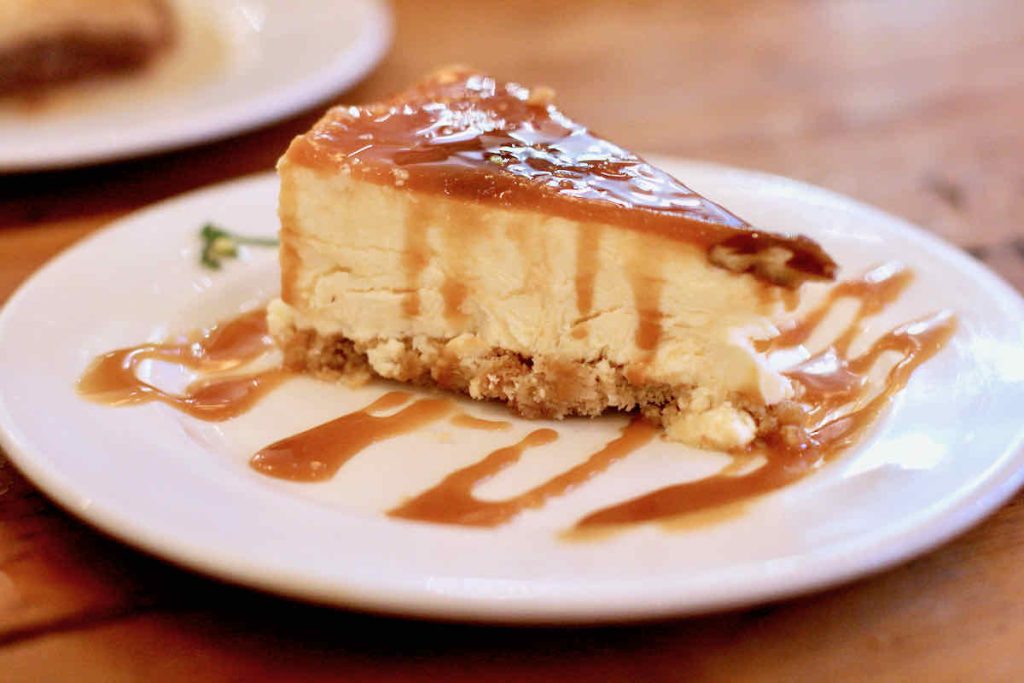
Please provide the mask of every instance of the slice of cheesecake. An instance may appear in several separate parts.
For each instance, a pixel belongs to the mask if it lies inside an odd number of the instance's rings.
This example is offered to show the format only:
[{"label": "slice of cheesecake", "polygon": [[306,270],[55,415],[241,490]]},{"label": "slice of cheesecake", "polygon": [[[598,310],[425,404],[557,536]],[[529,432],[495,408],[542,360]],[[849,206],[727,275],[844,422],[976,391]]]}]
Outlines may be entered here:
[{"label": "slice of cheesecake", "polygon": [[386,378],[463,392],[474,398],[502,400],[525,417],[595,416],[609,409],[640,410],[663,424],[670,438],[705,447],[737,448],[779,425],[794,387],[757,352],[758,342],[776,336],[804,281],[831,279],[837,266],[810,238],[762,232],[681,184],[671,176],[566,117],[552,104],[550,91],[501,82],[471,70],[451,69],[436,73],[406,93],[376,105],[332,108],[309,132],[295,139],[279,163],[282,296],[270,305],[269,321],[291,367],[329,376],[373,373]]},{"label": "slice of cheesecake", "polygon": [[173,20],[166,0],[1,0],[0,5],[0,95],[37,88],[89,76],[125,71],[142,66],[169,45],[173,32]]}]

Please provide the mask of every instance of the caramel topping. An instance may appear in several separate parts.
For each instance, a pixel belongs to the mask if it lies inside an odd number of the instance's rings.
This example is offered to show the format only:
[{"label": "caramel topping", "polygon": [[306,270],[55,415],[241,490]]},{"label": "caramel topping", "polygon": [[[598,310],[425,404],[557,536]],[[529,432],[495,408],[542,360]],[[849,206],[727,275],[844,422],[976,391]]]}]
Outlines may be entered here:
[{"label": "caramel topping", "polygon": [[[360,179],[515,209],[530,209],[581,221],[613,224],[689,242],[717,255],[711,260],[721,266],[750,273],[776,284],[794,286],[807,279],[831,279],[837,266],[817,244],[806,238],[765,233],[703,197],[634,154],[602,138],[565,116],[550,101],[550,96],[512,83],[504,83],[468,69],[452,69],[435,74],[405,93],[381,104],[332,108],[310,132],[294,140],[284,159],[315,168],[344,168]],[[767,268],[759,259],[743,257],[774,249],[786,251]]]}]

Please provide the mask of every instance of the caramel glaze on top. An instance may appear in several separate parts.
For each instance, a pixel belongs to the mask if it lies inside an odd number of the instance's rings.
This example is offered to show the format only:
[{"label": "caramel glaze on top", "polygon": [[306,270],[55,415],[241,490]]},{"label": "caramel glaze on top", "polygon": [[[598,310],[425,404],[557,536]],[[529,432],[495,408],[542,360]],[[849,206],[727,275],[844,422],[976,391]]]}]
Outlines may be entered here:
[{"label": "caramel glaze on top", "polygon": [[692,243],[710,252],[717,247],[746,256],[781,247],[789,252],[785,279],[758,268],[756,258],[735,267],[777,284],[793,287],[808,279],[832,279],[837,266],[817,243],[804,237],[762,232],[637,156],[596,135],[554,108],[550,91],[501,82],[471,70],[458,68],[439,71],[403,94],[377,105],[337,107],[329,111],[310,132],[293,140],[284,160],[313,168],[346,169],[361,180],[499,205],[506,208],[536,210],[575,220],[618,225]]}]

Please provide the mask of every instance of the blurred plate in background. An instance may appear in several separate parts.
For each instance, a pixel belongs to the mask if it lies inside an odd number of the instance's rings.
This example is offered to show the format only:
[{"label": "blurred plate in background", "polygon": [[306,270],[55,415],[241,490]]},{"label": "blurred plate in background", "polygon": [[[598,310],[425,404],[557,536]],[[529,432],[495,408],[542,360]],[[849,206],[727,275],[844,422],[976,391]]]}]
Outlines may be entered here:
[{"label": "blurred plate in background", "polygon": [[0,99],[0,172],[52,169],[120,159],[209,141],[269,123],[311,106],[354,84],[379,62],[391,39],[391,17],[387,5],[379,0],[306,0],[298,3],[285,0],[172,0],[178,22],[178,38],[172,51],[148,69],[135,75],[72,84],[33,100]]}]

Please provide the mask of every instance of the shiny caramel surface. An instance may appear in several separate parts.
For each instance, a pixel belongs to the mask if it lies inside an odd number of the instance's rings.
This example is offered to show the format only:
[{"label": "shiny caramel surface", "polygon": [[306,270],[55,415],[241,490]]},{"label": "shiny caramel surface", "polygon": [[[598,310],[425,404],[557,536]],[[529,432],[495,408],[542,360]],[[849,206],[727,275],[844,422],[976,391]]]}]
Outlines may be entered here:
[{"label": "shiny caramel surface", "polygon": [[[757,229],[634,154],[596,134],[556,109],[550,91],[501,81],[464,67],[439,71],[406,92],[378,105],[334,107],[308,133],[295,139],[283,160],[326,170],[342,170],[364,180],[475,201],[493,203],[512,210],[533,210],[581,221],[611,224],[691,242],[707,250],[720,245],[743,254],[755,254],[775,247],[789,251],[787,265],[803,279],[830,279],[836,265],[819,245],[806,237],[772,234]],[[416,311],[416,302],[408,302],[409,313]]]}]

